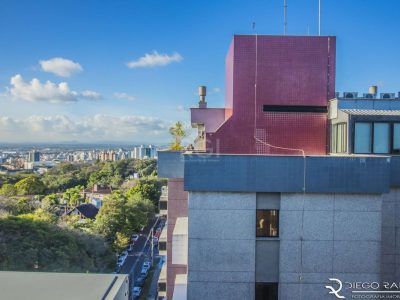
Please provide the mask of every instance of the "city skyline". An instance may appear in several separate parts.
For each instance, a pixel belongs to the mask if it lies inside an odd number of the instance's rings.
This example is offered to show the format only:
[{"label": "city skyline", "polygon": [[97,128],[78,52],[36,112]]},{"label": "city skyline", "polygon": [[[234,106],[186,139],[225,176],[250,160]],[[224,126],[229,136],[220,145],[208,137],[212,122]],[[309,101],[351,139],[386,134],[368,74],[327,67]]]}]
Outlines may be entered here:
[{"label": "city skyline", "polygon": [[[167,130],[174,122],[181,119],[190,128],[188,109],[197,104],[196,90],[198,85],[207,85],[209,107],[222,107],[224,100],[224,59],[233,34],[283,34],[283,1],[256,1],[243,3],[238,1],[212,1],[187,3],[154,1],[143,3],[137,1],[103,2],[56,1],[41,0],[34,3],[27,1],[2,1],[0,13],[0,34],[5,46],[0,49],[0,143],[57,143],[66,142],[89,143],[107,142],[114,143],[167,143],[171,140]],[[378,84],[380,91],[395,92],[400,91],[400,83],[396,76],[400,61],[397,55],[400,49],[400,42],[393,38],[399,25],[399,4],[394,1],[385,1],[381,6],[365,5],[366,1],[354,0],[339,4],[332,0],[322,0],[322,35],[337,35],[337,91],[352,91],[365,92],[370,84]],[[317,35],[317,1],[288,1],[288,19],[287,34],[292,35]]]}]

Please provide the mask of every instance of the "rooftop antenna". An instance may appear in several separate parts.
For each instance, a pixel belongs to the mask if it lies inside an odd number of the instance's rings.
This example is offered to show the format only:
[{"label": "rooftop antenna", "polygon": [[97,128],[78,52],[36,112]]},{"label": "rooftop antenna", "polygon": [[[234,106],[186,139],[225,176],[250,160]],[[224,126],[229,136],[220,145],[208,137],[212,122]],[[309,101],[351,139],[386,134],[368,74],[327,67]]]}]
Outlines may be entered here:
[{"label": "rooftop antenna", "polygon": [[286,0],[284,0],[284,35],[286,35],[287,27],[287,14],[286,16],[287,7]]},{"label": "rooftop antenna", "polygon": [[255,33],[256,23],[254,20],[252,23],[252,29],[253,33]]},{"label": "rooftop antenna", "polygon": [[318,34],[320,37],[321,33],[321,0],[318,0]]}]

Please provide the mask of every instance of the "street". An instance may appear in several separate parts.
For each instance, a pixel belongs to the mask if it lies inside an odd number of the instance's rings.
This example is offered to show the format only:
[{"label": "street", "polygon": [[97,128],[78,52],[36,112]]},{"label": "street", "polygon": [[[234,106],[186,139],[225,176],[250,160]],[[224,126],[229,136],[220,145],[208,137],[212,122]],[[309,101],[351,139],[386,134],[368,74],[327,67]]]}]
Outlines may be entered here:
[{"label": "street", "polygon": [[[150,236],[152,233],[152,227],[157,228],[160,221],[158,218],[155,218],[144,228],[142,232],[138,232],[139,236],[138,240],[134,243],[133,250],[129,254],[124,263],[121,269],[120,273],[125,274],[129,274],[130,282],[130,291],[135,285],[136,280],[140,275],[143,263],[146,259],[151,261],[151,256],[152,236]],[[158,248],[154,246],[153,252],[153,256],[158,256]]]}]

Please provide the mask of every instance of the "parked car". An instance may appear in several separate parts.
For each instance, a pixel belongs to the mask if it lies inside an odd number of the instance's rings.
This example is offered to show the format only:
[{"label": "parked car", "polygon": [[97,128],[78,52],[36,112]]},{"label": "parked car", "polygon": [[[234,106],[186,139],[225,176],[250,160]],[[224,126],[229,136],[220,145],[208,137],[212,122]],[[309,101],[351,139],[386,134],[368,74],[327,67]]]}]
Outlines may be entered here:
[{"label": "parked car", "polygon": [[157,237],[153,237],[153,243],[154,245],[158,245],[158,238]]},{"label": "parked car", "polygon": [[129,252],[125,251],[123,252],[122,252],[120,256],[118,258],[117,262],[117,266],[122,266],[124,263],[128,255],[128,253]]},{"label": "parked car", "polygon": [[136,281],[136,285],[140,287],[142,287],[144,285],[146,278],[145,276],[139,276]]},{"label": "parked car", "polygon": [[139,297],[142,291],[142,288],[137,286],[135,286],[132,291],[133,296],[135,297]]},{"label": "parked car", "polygon": [[151,265],[151,262],[149,261],[145,261],[142,266],[142,268],[145,268],[150,269]]},{"label": "parked car", "polygon": [[139,236],[138,234],[134,234],[131,236],[131,240],[135,242],[138,240]]},{"label": "parked car", "polygon": [[146,277],[147,277],[148,271],[150,269],[144,268],[142,268],[141,273],[140,275]]}]

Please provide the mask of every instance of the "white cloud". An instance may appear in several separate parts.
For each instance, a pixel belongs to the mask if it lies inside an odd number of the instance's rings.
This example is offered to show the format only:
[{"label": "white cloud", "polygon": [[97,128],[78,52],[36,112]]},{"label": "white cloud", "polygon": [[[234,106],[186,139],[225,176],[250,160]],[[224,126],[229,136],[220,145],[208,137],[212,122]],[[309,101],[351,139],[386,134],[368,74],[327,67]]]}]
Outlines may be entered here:
[{"label": "white cloud", "polygon": [[183,58],[180,54],[176,52],[171,55],[165,54],[160,54],[156,51],[152,52],[154,53],[147,53],[143,56],[135,60],[128,62],[127,65],[130,68],[151,67],[161,66],[165,66],[174,62],[180,62],[184,59]]},{"label": "white cloud", "polygon": [[47,60],[43,60],[39,61],[39,63],[43,71],[52,73],[59,76],[64,77],[69,77],[73,74],[79,72],[83,70],[82,66],[78,63],[74,62],[74,61],[58,57]]},{"label": "white cloud", "polygon": [[132,115],[122,116],[115,116],[98,114],[91,117],[84,117],[80,119],[74,120],[65,115],[44,116],[38,115],[33,115],[24,119],[16,119],[8,117],[0,117],[0,142],[55,142],[72,141],[87,142],[110,141],[130,141],[134,142],[159,141],[168,141],[170,138],[168,133],[169,123],[158,118]]},{"label": "white cloud", "polygon": [[124,92],[116,92],[113,94],[115,98],[123,99],[131,101],[135,100],[135,97],[128,94]]},{"label": "white cloud", "polygon": [[215,93],[220,93],[221,91],[221,89],[217,87],[216,87],[212,89],[212,92]]},{"label": "white cloud", "polygon": [[81,97],[82,97],[89,100],[98,100],[102,98],[101,94],[97,92],[89,90],[86,90],[80,93]]},{"label": "white cloud", "polygon": [[48,81],[42,84],[39,80],[35,78],[28,82],[25,81],[19,73],[11,78],[10,82],[11,86],[10,91],[11,95],[15,98],[32,102],[39,101],[57,102],[61,102],[76,101],[78,97],[77,93],[71,90],[66,82],[62,82],[58,84],[53,83]]},{"label": "white cloud", "polygon": [[10,83],[11,87],[8,89],[8,93],[13,98],[33,102],[37,102],[37,101],[54,103],[71,102],[76,101],[81,98],[88,99],[98,99],[102,96],[96,92],[87,90],[80,93],[71,90],[66,82],[62,82],[57,84],[47,80],[45,83],[41,83],[38,79],[34,78],[29,82],[25,81],[21,75],[17,74],[10,79]]}]

